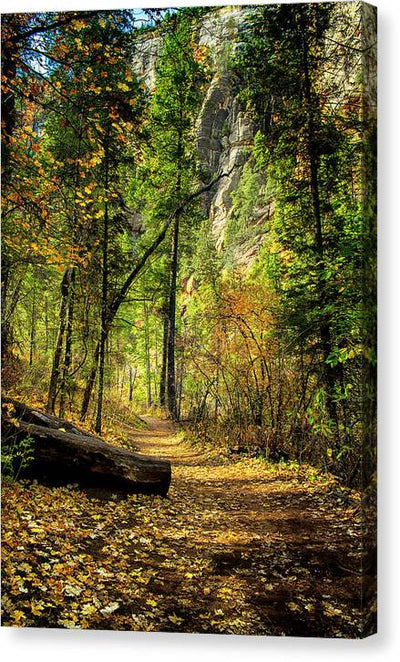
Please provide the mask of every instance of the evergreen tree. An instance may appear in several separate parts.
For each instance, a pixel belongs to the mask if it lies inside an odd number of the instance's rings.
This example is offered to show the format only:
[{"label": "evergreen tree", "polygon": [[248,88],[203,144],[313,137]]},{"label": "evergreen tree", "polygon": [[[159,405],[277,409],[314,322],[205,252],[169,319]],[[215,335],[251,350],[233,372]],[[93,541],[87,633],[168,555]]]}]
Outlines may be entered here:
[{"label": "evergreen tree", "polygon": [[260,129],[255,142],[255,152],[260,165],[274,184],[276,200],[272,234],[279,246],[280,262],[283,326],[288,328],[288,342],[293,352],[306,347],[312,355],[317,349],[319,358],[316,386],[321,407],[326,413],[322,434],[339,453],[347,429],[346,392],[343,364],[355,354],[354,348],[360,341],[361,290],[359,286],[360,270],[360,196],[353,192],[359,166],[361,139],[357,115],[348,116],[343,111],[349,92],[344,89],[331,90],[326,53],[326,42],[335,14],[334,6],[328,4],[266,6],[255,13],[241,60],[248,88],[247,96],[260,123]]},{"label": "evergreen tree", "polygon": [[[204,67],[193,38],[194,25],[185,12],[172,15],[164,24],[163,45],[156,69],[156,80],[151,109],[150,143],[148,153],[148,162],[145,172],[147,184],[147,195],[151,205],[144,212],[155,220],[165,217],[191,190],[193,179],[196,175],[196,159],[193,141],[194,137],[194,125],[200,101],[200,86],[205,76]],[[180,256],[182,252],[180,238],[183,220],[187,227],[188,219],[177,213],[172,228],[168,260],[165,264],[164,291],[162,308],[163,322],[163,346],[160,381],[160,406],[167,405],[171,417],[175,420],[177,416],[175,351],[176,335],[176,303]]]}]

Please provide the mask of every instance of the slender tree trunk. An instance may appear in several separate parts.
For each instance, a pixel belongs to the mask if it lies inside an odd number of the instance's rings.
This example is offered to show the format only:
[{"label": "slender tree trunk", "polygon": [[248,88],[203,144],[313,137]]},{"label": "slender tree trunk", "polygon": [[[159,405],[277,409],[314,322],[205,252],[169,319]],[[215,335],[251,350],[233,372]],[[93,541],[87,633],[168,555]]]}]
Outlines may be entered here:
[{"label": "slender tree trunk", "polygon": [[29,362],[29,366],[33,366],[33,359],[35,350],[36,332],[36,286],[35,283],[33,287],[32,300],[31,316],[30,325],[30,341]]},{"label": "slender tree trunk", "polygon": [[[4,195],[11,178],[12,170],[10,155],[11,138],[14,132],[16,119],[15,96],[12,89],[8,88],[1,96],[1,139],[2,149],[1,159],[2,163],[1,182],[2,190]],[[11,323],[10,315],[6,320],[7,299],[12,268],[12,264],[7,253],[7,246],[3,242],[1,265],[1,311],[2,315],[1,336],[1,355],[3,359],[7,356],[10,341]],[[8,84],[16,78],[16,61],[13,57],[12,48],[8,47],[6,38],[2,46],[2,55],[1,60],[2,75]],[[2,26],[12,30],[16,39],[19,31],[19,16],[4,14],[2,18]]]},{"label": "slender tree trunk", "polygon": [[219,397],[220,381],[220,375],[221,353],[221,339],[222,338],[218,337],[217,344],[216,368],[215,389],[215,397],[214,414],[214,418],[217,423],[218,420]]},{"label": "slender tree trunk", "polygon": [[[176,298],[178,263],[179,233],[181,212],[178,212],[175,217],[173,227],[172,248],[170,274],[170,285],[168,315],[168,331],[167,354],[167,399],[168,411],[173,421],[177,420],[177,398],[176,387],[175,354],[176,320]],[[180,108],[179,131],[177,149],[177,170],[176,193],[178,197],[181,192],[182,164],[183,150],[183,108],[181,104]]]},{"label": "slender tree trunk", "polygon": [[10,150],[11,138],[14,132],[16,119],[15,96],[12,88],[13,86],[11,82],[15,80],[17,69],[16,59],[12,56],[14,55],[13,49],[17,47],[21,18],[17,15],[8,15],[4,14],[2,18],[2,26],[6,32],[6,28],[12,31],[14,39],[14,43],[9,46],[7,38],[2,45],[2,75],[5,79],[5,84],[7,88],[1,96],[1,120],[2,156],[2,186],[4,191],[8,184],[11,174]]},{"label": "slender tree trunk", "polygon": [[[16,284],[13,291],[8,293],[8,297],[9,301],[7,306],[2,299],[2,322],[1,327],[2,349],[2,358],[6,357],[9,349],[13,342],[12,327],[12,321],[14,313],[19,301],[19,297],[22,285],[23,278],[21,277]],[[10,288],[8,282],[8,291]]]},{"label": "slender tree trunk", "polygon": [[80,417],[80,421],[84,421],[86,418],[89,406],[90,401],[94,386],[96,378],[98,367],[99,358],[100,350],[100,342],[98,342],[95,349],[93,361],[91,370],[88,377],[82,401],[81,412]]},{"label": "slender tree trunk", "polygon": [[177,385],[177,421],[181,420],[181,411],[182,403],[183,389],[184,367],[184,355],[182,355],[179,365]]},{"label": "slender tree trunk", "polygon": [[150,360],[150,350],[148,322],[148,314],[147,305],[144,301],[144,324],[145,346],[145,356],[146,378],[147,406],[147,408],[150,408],[152,404],[151,377]]},{"label": "slender tree trunk", "polygon": [[10,268],[9,262],[4,250],[4,244],[3,249],[1,263],[1,321],[2,319],[1,328],[1,356],[4,360],[9,350],[11,327],[11,319],[9,314],[7,314],[7,302],[11,269]]},{"label": "slender tree trunk", "polygon": [[136,375],[137,371],[133,372],[133,370],[130,366],[129,371],[129,402],[131,403],[133,398],[134,384],[136,377]]},{"label": "slender tree trunk", "polygon": [[167,367],[168,343],[169,321],[168,313],[166,309],[164,309],[163,318],[164,316],[163,333],[162,360],[161,368],[160,381],[160,390],[159,401],[160,407],[164,408],[166,404],[166,389]]},{"label": "slender tree trunk", "polygon": [[46,355],[47,355],[49,343],[49,325],[48,304],[48,300],[46,296],[44,306],[44,313],[45,335],[45,345],[44,350]]},{"label": "slender tree trunk", "polygon": [[68,297],[68,304],[67,319],[65,337],[65,344],[64,361],[60,391],[59,417],[63,418],[65,414],[66,394],[67,394],[70,371],[72,360],[72,339],[74,315],[75,291],[76,268],[71,268],[70,279],[70,283]]},{"label": "slender tree trunk", "polygon": [[[305,95],[308,107],[307,146],[310,169],[310,187],[312,200],[314,220],[314,241],[318,264],[317,263],[319,302],[321,311],[325,309],[326,303],[325,283],[322,277],[324,270],[324,246],[320,197],[319,172],[319,157],[316,151],[315,112],[309,66],[309,48],[305,31],[303,37],[303,61],[304,67]],[[327,411],[338,432],[338,420],[336,404],[334,399],[335,387],[335,371],[329,364],[327,360],[332,351],[331,332],[329,321],[325,320],[320,323],[320,332],[323,360],[323,373],[327,396]]]},{"label": "slender tree trunk", "polygon": [[55,404],[57,393],[58,383],[60,375],[60,365],[63,347],[66,324],[68,299],[70,284],[71,269],[66,269],[61,285],[61,300],[59,318],[59,328],[53,358],[52,369],[49,387],[47,403],[46,409],[47,413],[54,413]]},{"label": "slender tree trunk", "polygon": [[[108,199],[106,199],[104,213],[103,250],[102,279],[102,295],[101,318],[100,346],[99,353],[99,371],[98,388],[97,407],[95,427],[95,431],[101,435],[102,408],[103,404],[104,380],[104,373],[106,344],[109,330],[108,325],[108,252],[109,230]],[[105,171],[105,188],[106,196],[108,196],[108,143],[106,146]]]},{"label": "slender tree trunk", "polygon": [[[58,335],[53,360],[53,364],[48,396],[47,409],[47,413],[54,413],[55,405],[58,389],[58,383],[61,371],[61,359],[65,337],[64,362],[60,389],[61,391],[59,412],[60,416],[64,416],[65,410],[66,390],[72,358],[72,336],[74,309],[74,286],[76,273],[76,269],[74,266],[67,269],[66,274],[65,287],[62,286],[62,300],[60,310],[60,322]],[[79,188],[80,174],[79,176],[82,135],[82,124],[81,126],[82,115],[80,119],[77,150],[75,161],[74,192],[74,204],[71,223],[72,227],[72,235],[75,242],[79,243],[77,239],[77,223],[78,213],[77,192]]]},{"label": "slender tree trunk", "polygon": [[170,294],[168,315],[169,321],[169,325],[167,363],[167,401],[169,413],[173,421],[177,419],[176,386],[175,363],[175,346],[176,324],[175,320],[176,310],[176,290],[178,262],[179,228],[179,214],[174,221],[170,281]]}]

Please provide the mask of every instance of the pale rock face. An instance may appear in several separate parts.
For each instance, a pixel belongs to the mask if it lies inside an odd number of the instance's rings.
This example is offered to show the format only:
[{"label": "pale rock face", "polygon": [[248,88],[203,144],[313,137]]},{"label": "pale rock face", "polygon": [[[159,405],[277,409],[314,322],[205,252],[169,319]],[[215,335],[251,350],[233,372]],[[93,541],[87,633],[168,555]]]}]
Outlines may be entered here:
[{"label": "pale rock face", "polygon": [[208,171],[210,177],[220,172],[228,172],[235,168],[228,177],[223,178],[210,194],[208,199],[209,213],[218,248],[222,248],[224,231],[229,212],[232,206],[231,193],[236,188],[241,176],[242,169],[249,156],[254,134],[254,126],[243,114],[235,97],[235,82],[233,73],[228,71],[224,73],[216,73],[212,80],[197,122],[197,142],[200,161],[204,169]]},{"label": "pale rock face", "polygon": [[[231,195],[240,182],[244,166],[250,155],[256,128],[250,117],[243,112],[238,101],[239,83],[232,66],[234,55],[243,40],[241,36],[246,27],[252,7],[228,6],[215,9],[200,20],[197,36],[198,45],[205,47],[211,60],[213,72],[195,127],[199,159],[204,171],[204,180],[208,181],[218,173],[233,171],[228,177],[222,178],[208,195],[203,205],[211,221],[213,233],[219,250],[224,248],[224,237],[232,209]],[[375,9],[364,3],[356,2],[337,3],[338,17],[333,24],[326,43],[326,62],[323,84],[334,104],[344,104],[351,94],[362,94],[366,105],[372,110],[376,109],[376,64],[374,60],[375,50],[364,46],[372,44],[375,38],[376,16]],[[148,33],[139,39],[133,65],[134,69],[150,91],[154,88],[156,61],[161,48],[161,40],[153,33]],[[238,265],[251,262],[256,256],[263,239],[262,225],[274,213],[274,200],[265,200],[265,205],[255,210],[250,224],[260,227],[260,234],[248,245],[243,244],[237,247],[235,258]],[[349,23],[360,24],[361,31],[355,32],[353,49],[339,47]],[[359,80],[359,70],[370,73]],[[333,49],[335,55],[328,58]],[[260,182],[261,188],[266,182]]]},{"label": "pale rock face", "polygon": [[201,24],[199,31],[199,45],[210,47],[210,52],[213,63],[217,67],[221,67],[221,59],[225,58],[230,49],[235,49],[240,41],[240,34],[244,27],[250,12],[249,9],[241,6],[227,6],[213,12],[203,18]]},{"label": "pale rock face", "polygon": [[149,34],[138,40],[136,48],[136,54],[133,61],[133,68],[136,74],[150,91],[154,88],[156,74],[155,67],[157,59],[161,46],[161,40],[156,36]]},{"label": "pale rock face", "polygon": [[212,229],[218,249],[222,249],[224,240],[224,232],[232,205],[231,194],[236,188],[239,182],[243,166],[249,157],[255,130],[254,125],[240,109],[237,99],[238,84],[229,63],[233,57],[240,41],[240,33],[245,26],[249,10],[240,6],[232,6],[216,11],[203,19],[199,32],[199,44],[207,47],[215,67],[215,72],[197,122],[197,142],[201,165],[212,175],[221,172],[228,172],[234,168],[230,176],[222,179],[209,196],[209,214],[212,224]]},{"label": "pale rock face", "polygon": [[[218,248],[222,249],[225,229],[229,213],[232,206],[231,193],[237,187],[244,164],[249,157],[255,128],[253,124],[240,109],[236,97],[238,90],[238,83],[230,65],[231,60],[240,41],[240,33],[244,27],[249,10],[240,6],[228,6],[217,10],[203,18],[199,27],[198,44],[206,47],[215,71],[210,83],[196,123],[196,139],[200,162],[206,174],[205,180],[221,172],[227,172],[235,167],[231,175],[221,180],[208,195],[206,209],[212,222],[212,228]],[[137,44],[137,53],[133,63],[134,70],[150,91],[155,85],[155,68],[162,41],[154,35],[145,35]]]}]

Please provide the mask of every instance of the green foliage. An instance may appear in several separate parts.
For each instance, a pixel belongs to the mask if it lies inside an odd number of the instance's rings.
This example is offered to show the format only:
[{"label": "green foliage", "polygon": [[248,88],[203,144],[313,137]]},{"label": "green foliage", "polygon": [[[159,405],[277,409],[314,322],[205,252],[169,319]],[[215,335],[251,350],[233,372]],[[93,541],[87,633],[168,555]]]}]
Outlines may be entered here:
[{"label": "green foliage", "polygon": [[[70,13],[55,30],[49,27],[58,14],[19,16],[5,21],[6,49],[15,49],[16,69],[6,59],[6,79],[19,111],[6,110],[4,213],[3,343],[25,374],[19,381],[20,393],[45,389],[60,344],[56,394],[66,395],[65,412],[73,412],[99,364],[96,348],[106,312],[109,316],[104,371],[105,399],[128,401],[130,407],[154,406],[160,396],[166,341],[173,336],[174,377],[181,415],[209,442],[238,452],[311,461],[350,480],[360,475],[356,464],[369,428],[368,453],[372,467],[375,385],[375,180],[365,181],[375,164],[376,144],[374,117],[366,117],[356,24],[340,3],[256,6],[240,35],[240,45],[233,44],[237,26],[225,20],[231,35],[213,64],[213,53],[198,43],[200,17],[214,9],[149,10],[150,30],[160,38],[154,89],[148,90],[131,69],[132,56],[137,57],[143,33],[134,29],[130,12],[97,12],[90,18]],[[114,305],[125,282],[151,246],[177,205],[195,191],[204,176],[197,155],[196,123],[212,74],[232,72],[234,98],[258,128],[232,198],[222,244],[217,247],[206,195],[186,206],[125,292],[115,314]],[[41,40],[13,36],[42,26]],[[370,404],[368,422],[359,419],[366,402]],[[43,48],[38,68],[31,48]],[[65,277],[73,269],[73,287],[65,287]],[[231,122],[221,128],[225,142]]]},{"label": "green foliage", "polygon": [[32,437],[25,438],[15,438],[7,441],[2,444],[1,459],[1,467],[2,475],[7,476],[17,481],[22,471],[27,468],[34,458],[34,441]]},{"label": "green foliage", "polygon": [[253,162],[250,158],[245,165],[238,186],[231,194],[232,202],[232,207],[226,229],[224,239],[225,248],[229,250],[230,245],[237,245],[248,239],[252,233],[256,235],[260,230],[254,227],[254,223],[257,218],[257,207],[264,199],[264,193],[262,187],[263,179],[258,172],[254,170]]}]

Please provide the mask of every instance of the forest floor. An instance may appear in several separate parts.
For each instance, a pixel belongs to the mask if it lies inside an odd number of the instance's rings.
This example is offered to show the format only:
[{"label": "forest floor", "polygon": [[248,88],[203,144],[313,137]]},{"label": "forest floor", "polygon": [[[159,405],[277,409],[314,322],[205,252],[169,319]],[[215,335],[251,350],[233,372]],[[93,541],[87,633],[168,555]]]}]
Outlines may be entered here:
[{"label": "forest floor", "polygon": [[3,626],[74,627],[98,629],[193,632],[296,636],[353,637],[361,636],[361,577],[358,573],[362,551],[362,523],[359,494],[341,488],[332,477],[321,475],[313,468],[293,465],[269,465],[261,459],[226,456],[183,443],[167,421],[146,417],[147,430],[129,430],[130,441],[141,453],[170,459],[172,466],[172,483],[167,497],[131,495],[121,500],[116,494],[109,498],[73,487],[49,487],[27,481],[3,483]]}]

